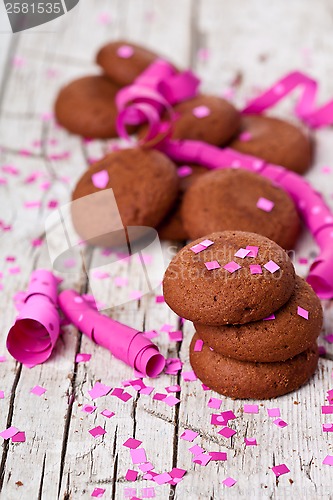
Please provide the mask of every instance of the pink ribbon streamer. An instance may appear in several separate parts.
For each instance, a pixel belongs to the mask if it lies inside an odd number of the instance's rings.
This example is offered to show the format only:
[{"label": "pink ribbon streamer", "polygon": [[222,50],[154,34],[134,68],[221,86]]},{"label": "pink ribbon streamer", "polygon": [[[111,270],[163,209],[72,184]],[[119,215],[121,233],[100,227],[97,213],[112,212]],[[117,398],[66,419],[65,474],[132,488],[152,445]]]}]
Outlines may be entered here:
[{"label": "pink ribbon streamer", "polygon": [[57,308],[57,286],[60,280],[53,275],[50,271],[40,269],[33,272],[31,276],[27,293],[25,299],[15,323],[8,333],[7,342],[7,348],[11,355],[18,361],[26,365],[31,366],[45,362],[50,356],[58,338],[60,329],[60,320]]},{"label": "pink ribbon streamer", "polygon": [[81,331],[97,344],[102,346],[109,350],[114,356],[126,363],[138,371],[149,377],[156,377],[161,373],[165,365],[165,359],[159,352],[157,346],[148,339],[140,332],[99,313],[86,302],[78,293],[73,290],[65,290],[59,294],[58,300],[60,307],[67,318]]},{"label": "pink ribbon streamer", "polygon": [[312,264],[307,280],[321,299],[333,299],[333,213],[325,203],[320,193],[316,192],[306,180],[297,174],[277,165],[266,163],[262,160],[252,156],[243,154],[228,148],[221,149],[198,141],[176,141],[166,140],[159,144],[158,148],[175,161],[182,162],[197,163],[210,169],[240,167],[257,173],[272,180],[277,185],[286,191],[292,198],[303,220],[311,232],[321,251],[319,255]]}]

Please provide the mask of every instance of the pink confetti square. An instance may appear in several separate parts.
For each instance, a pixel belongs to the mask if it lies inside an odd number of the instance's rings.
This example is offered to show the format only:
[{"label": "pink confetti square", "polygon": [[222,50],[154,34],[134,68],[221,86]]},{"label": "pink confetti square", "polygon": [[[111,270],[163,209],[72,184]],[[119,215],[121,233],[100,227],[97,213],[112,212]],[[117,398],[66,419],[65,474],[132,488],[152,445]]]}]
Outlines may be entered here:
[{"label": "pink confetti square", "polygon": [[261,265],[251,265],[249,266],[250,270],[250,274],[254,275],[258,274],[262,274],[262,269]]},{"label": "pink confetti square", "polygon": [[271,273],[273,274],[274,273],[278,270],[280,269],[280,265],[279,267],[273,260],[271,260],[265,264],[264,267],[267,270]]},{"label": "pink confetti square", "polygon": [[127,59],[131,57],[134,53],[134,48],[128,45],[121,45],[117,50],[117,55],[121,58]]},{"label": "pink confetti square", "polygon": [[107,432],[100,426],[98,426],[88,431],[94,438],[104,435]]},{"label": "pink confetti square", "polygon": [[30,393],[34,394],[40,397],[42,395],[46,392],[46,389],[38,385],[36,386],[30,390]]},{"label": "pink confetti square", "polygon": [[211,417],[211,424],[213,425],[226,426],[228,421],[228,420],[224,418],[222,414],[212,414]]},{"label": "pink confetti square", "polygon": [[167,396],[166,394],[160,393],[155,393],[153,397],[153,400],[157,400],[159,401],[164,400]]},{"label": "pink confetti square", "polygon": [[83,353],[78,353],[76,356],[75,362],[76,361],[78,363],[82,362],[86,362],[90,361],[91,358],[91,354]]},{"label": "pink confetti square", "polygon": [[241,268],[242,267],[235,262],[236,261],[232,261],[223,266],[223,269],[227,270],[229,273],[233,273]]},{"label": "pink confetti square", "polygon": [[106,490],[103,488],[95,488],[91,494],[91,497],[100,498],[102,498]]},{"label": "pink confetti square", "polygon": [[227,459],[227,453],[223,452],[209,452],[209,454],[211,457],[211,461],[226,461]]},{"label": "pink confetti square", "polygon": [[299,306],[298,306],[297,310],[297,314],[307,320],[309,319],[309,312],[303,308]]},{"label": "pink confetti square", "polygon": [[107,418],[110,418],[114,416],[115,414],[115,413],[107,409],[104,410],[100,413]]},{"label": "pink confetti square", "polygon": [[190,430],[186,430],[181,434],[180,439],[182,439],[189,442],[193,442],[194,439],[199,435],[197,432]]},{"label": "pink confetti square", "polygon": [[206,249],[206,247],[204,247],[204,246],[200,244],[197,244],[195,245],[189,249],[196,254],[201,252],[202,251]]},{"label": "pink confetti square", "polygon": [[163,295],[159,295],[155,297],[155,302],[158,303],[164,303],[165,301],[164,297]]},{"label": "pink confetti square", "polygon": [[171,407],[174,406],[180,402],[180,398],[179,400],[177,397],[170,395],[163,399],[163,402],[167,404],[167,405]]},{"label": "pink confetti square", "polygon": [[271,212],[274,207],[274,202],[263,197],[260,197],[256,205],[257,207],[258,208],[266,212]]},{"label": "pink confetti square", "polygon": [[280,409],[278,408],[268,408],[267,411],[269,417],[280,417]]},{"label": "pink confetti square", "polygon": [[183,332],[180,330],[176,330],[178,331],[168,332],[168,333],[170,341],[176,341],[176,342],[184,340],[183,339]]},{"label": "pink confetti square", "polygon": [[217,398],[211,397],[208,402],[207,406],[214,409],[220,409],[222,402],[222,400]]},{"label": "pink confetti square", "polygon": [[233,255],[236,257],[242,258],[243,259],[250,253],[250,249],[247,249],[241,248]]},{"label": "pink confetti square", "polygon": [[331,405],[325,405],[327,406],[323,406],[321,407],[322,411],[322,414],[333,414],[333,406]]},{"label": "pink confetti square", "polygon": [[148,386],[140,390],[140,394],[149,395],[153,392],[154,388],[155,387],[148,387]]},{"label": "pink confetti square", "polygon": [[0,433],[0,437],[1,437],[6,440],[7,439],[11,438],[16,435],[19,431],[18,429],[13,426],[11,426]]},{"label": "pink confetti square", "polygon": [[143,294],[143,292],[138,290],[134,290],[129,293],[129,298],[133,300],[140,300],[142,298]]},{"label": "pink confetti square", "polygon": [[206,239],[204,240],[200,243],[200,244],[206,248],[207,248],[214,244],[214,242],[212,240]]},{"label": "pink confetti square", "polygon": [[146,472],[150,471],[155,468],[154,467],[150,462],[149,462],[142,464],[138,466],[139,468],[142,472]]},{"label": "pink confetti square", "polygon": [[333,455],[327,455],[324,459],[322,463],[326,465],[328,465],[333,466]]},{"label": "pink confetti square", "polygon": [[203,453],[204,453],[204,451],[200,446],[196,445],[195,445],[190,448],[189,449],[190,452],[195,456],[197,456]]},{"label": "pink confetti square", "polygon": [[193,108],[192,112],[195,117],[199,118],[203,118],[209,116],[211,112],[209,108],[206,106],[203,105]]},{"label": "pink confetti square", "polygon": [[123,446],[127,447],[131,449],[135,449],[139,447],[142,443],[143,442],[134,438],[128,438],[123,444]]},{"label": "pink confetti square", "polygon": [[257,446],[257,442],[255,438],[244,438],[244,443],[245,441],[246,446]]},{"label": "pink confetti square", "polygon": [[147,462],[147,459],[145,450],[142,448],[138,448],[134,449],[130,449],[130,452],[133,465],[134,464],[141,464]]},{"label": "pink confetti square", "polygon": [[201,339],[197,339],[194,346],[194,352],[201,352],[203,347],[203,341]]},{"label": "pink confetti square", "polygon": [[25,432],[18,432],[13,436],[12,437],[12,441],[13,443],[17,443],[26,442],[26,437]]},{"label": "pink confetti square", "polygon": [[197,380],[197,376],[195,375],[194,371],[190,371],[186,372],[182,372],[181,374],[183,378],[184,381],[195,381]]},{"label": "pink confetti square", "polygon": [[99,382],[96,382],[91,390],[88,391],[88,393],[92,399],[97,399],[95,398],[101,397],[106,395],[110,392],[112,388]]},{"label": "pink confetti square", "polygon": [[186,470],[175,467],[170,471],[170,475],[172,478],[176,478],[180,479],[181,478],[185,475],[187,471]]},{"label": "pink confetti square", "polygon": [[4,399],[5,396],[4,391],[0,390],[0,399]]},{"label": "pink confetti square", "polygon": [[174,326],[169,324],[164,324],[160,329],[160,331],[167,332],[173,331],[174,330]]},{"label": "pink confetti square", "polygon": [[328,343],[332,344],[333,342],[333,334],[327,334],[329,335],[325,335],[324,338]]},{"label": "pink confetti square", "polygon": [[273,421],[273,425],[274,424],[279,427],[283,428],[287,426],[288,425],[285,421],[280,418],[277,418],[277,419]]},{"label": "pink confetti square", "polygon": [[192,462],[198,464],[202,466],[206,466],[211,460],[211,456],[207,453],[203,453],[193,457]]},{"label": "pink confetti square", "polygon": [[250,250],[250,252],[247,256],[247,257],[251,257],[253,258],[257,257],[259,249],[259,247],[255,246],[249,246],[251,245],[245,247],[247,248],[245,249]]},{"label": "pink confetti square", "polygon": [[85,412],[89,414],[92,414],[97,408],[96,406],[88,405],[90,404],[86,404],[83,406],[81,411]]},{"label": "pink confetti square", "polygon": [[236,432],[235,430],[228,427],[224,427],[219,431],[218,432],[219,434],[227,438],[231,438]]},{"label": "pink confetti square", "polygon": [[228,421],[231,420],[236,419],[236,416],[232,410],[226,410],[228,411],[223,411],[221,414],[224,419]]},{"label": "pink confetti square", "polygon": [[179,392],[181,389],[180,385],[176,384],[176,385],[169,386],[165,388],[167,392],[171,393],[175,392]]},{"label": "pink confetti square", "polygon": [[244,404],[244,405],[243,409],[244,413],[257,414],[259,413],[259,406],[257,405]]},{"label": "pink confetti square", "polygon": [[223,484],[228,487],[231,487],[235,485],[237,481],[231,477],[228,477],[222,481],[222,485]]},{"label": "pink confetti square", "polygon": [[204,264],[207,269],[208,270],[212,270],[217,269],[221,267],[217,261],[215,260],[216,261],[206,262]]},{"label": "pink confetti square", "polygon": [[282,475],[290,472],[289,468],[284,464],[279,464],[281,465],[274,466],[273,465],[272,470],[276,476],[277,477],[281,476]]},{"label": "pink confetti square", "polygon": [[324,423],[322,427],[323,432],[333,432],[333,424],[331,423]]},{"label": "pink confetti square", "polygon": [[146,331],[144,332],[144,336],[149,339],[152,339],[158,336],[159,335],[156,330],[152,330],[150,331]]},{"label": "pink confetti square", "polygon": [[125,474],[125,479],[128,481],[136,481],[136,480],[138,476],[138,472],[130,469],[128,469],[126,475]]},{"label": "pink confetti square", "polygon": [[160,485],[165,484],[172,480],[172,478],[169,473],[165,472],[166,473],[158,474],[155,476],[154,477],[154,481],[158,484]]}]

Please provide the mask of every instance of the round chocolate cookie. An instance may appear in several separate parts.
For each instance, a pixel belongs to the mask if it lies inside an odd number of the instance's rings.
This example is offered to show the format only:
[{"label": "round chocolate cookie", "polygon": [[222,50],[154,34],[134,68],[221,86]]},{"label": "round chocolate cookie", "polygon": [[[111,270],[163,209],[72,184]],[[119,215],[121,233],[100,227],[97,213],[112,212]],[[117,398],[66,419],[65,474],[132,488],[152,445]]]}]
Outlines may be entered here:
[{"label": "round chocolate cookie", "polygon": [[58,123],[71,132],[89,138],[98,138],[103,139],[108,138],[117,137],[116,124],[117,110],[115,102],[115,97],[119,88],[105,76],[96,76],[84,77],[73,81],[61,89],[57,97],[55,104],[55,115]]},{"label": "round chocolate cookie", "polygon": [[288,122],[279,119],[261,115],[243,115],[241,122],[241,130],[239,136],[230,143],[230,147],[242,153],[252,155],[261,158],[265,161],[279,165],[301,174],[305,173],[310,166],[313,154],[313,148],[311,138],[300,128]]},{"label": "round chocolate cookie", "polygon": [[[172,129],[171,139],[184,139],[201,141],[218,146],[223,145],[232,139],[239,130],[240,122],[240,113],[234,106],[227,101],[216,96],[208,95],[200,95],[175,105],[174,109],[176,117]],[[147,127],[145,124],[138,132],[139,139],[147,136]],[[163,116],[161,125],[167,118]]]},{"label": "round chocolate cookie", "polygon": [[180,178],[179,189],[179,195],[173,208],[157,229],[160,237],[163,240],[171,240],[182,241],[186,240],[190,237],[185,230],[182,219],[181,210],[183,199],[183,195],[185,192],[194,181],[194,180],[208,172],[206,168],[198,165],[191,165],[189,166],[182,166],[178,168],[178,174]]},{"label": "round chocolate cookie", "polygon": [[[271,362],[284,361],[295,356],[309,348],[314,344],[320,333],[323,321],[322,307],[319,299],[310,286],[301,278],[297,276],[294,291],[290,299],[282,308],[275,312],[275,318],[248,323],[241,325],[209,326],[197,323],[193,324],[200,338],[209,346],[222,355],[243,361],[258,362]],[[298,314],[298,305],[309,312],[308,320]]]},{"label": "round chocolate cookie", "polygon": [[[180,316],[195,322],[211,325],[240,324],[263,319],[281,307],[289,300],[295,285],[295,273],[293,265],[285,251],[274,242],[262,236],[253,233],[233,231],[225,231],[207,235],[188,244],[172,259],[165,273],[163,287],[165,300],[172,310]],[[253,247],[250,254],[242,258],[234,255],[239,252],[243,253],[247,246]]]},{"label": "round chocolate cookie", "polygon": [[292,249],[300,233],[300,220],[294,204],[288,194],[269,180],[257,174],[241,169],[222,169],[209,172],[197,179],[189,188],[185,194],[182,206],[182,216],[185,229],[191,238],[195,239],[211,232],[226,230],[236,230],[254,232],[270,238],[285,249]]},{"label": "round chocolate cookie", "polygon": [[131,84],[152,62],[158,58],[157,54],[143,47],[127,41],[120,40],[115,42],[108,43],[99,50],[96,57],[96,62],[100,65],[111,80],[121,87]]},{"label": "round chocolate cookie", "polygon": [[72,197],[72,218],[75,229],[82,238],[91,244],[107,246],[112,246],[118,243],[117,231],[121,231],[123,227],[137,227],[139,236],[139,228],[143,226],[154,228],[161,222],[172,206],[177,196],[179,180],[177,174],[175,164],[159,151],[136,148],[116,151],[108,155],[85,172],[75,187]]},{"label": "round chocolate cookie", "polygon": [[236,399],[269,399],[284,395],[299,388],[312,376],[316,369],[318,361],[318,349],[315,342],[310,348],[294,357],[285,361],[268,363],[256,363],[241,361],[223,356],[212,350],[204,343],[201,351],[194,351],[194,344],[200,337],[195,333],[190,346],[190,360],[193,370],[201,381],[211,389],[223,395]]}]

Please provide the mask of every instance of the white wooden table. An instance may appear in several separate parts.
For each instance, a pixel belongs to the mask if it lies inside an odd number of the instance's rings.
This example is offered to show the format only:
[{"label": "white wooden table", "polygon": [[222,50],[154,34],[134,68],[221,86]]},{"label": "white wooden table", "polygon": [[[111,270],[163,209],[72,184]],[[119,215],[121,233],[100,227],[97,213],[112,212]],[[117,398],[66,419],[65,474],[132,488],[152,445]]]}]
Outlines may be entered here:
[{"label": "white wooden table", "polygon": [[[124,380],[133,378],[132,370],[86,339],[72,327],[66,328],[49,363],[30,369],[20,366],[5,352],[6,335],[15,318],[13,294],[26,288],[31,271],[38,267],[51,267],[46,244],[32,246],[32,240],[44,238],[44,220],[50,214],[49,201],[56,200],[61,205],[70,199],[71,189],[87,166],[87,157],[99,157],[107,147],[102,143],[87,144],[57,128],[47,117],[58,88],[72,78],[98,71],[92,62],[97,48],[108,40],[124,37],[156,49],[183,67],[191,66],[202,78],[204,88],[221,95],[233,86],[235,102],[241,105],[246,97],[294,68],[307,71],[320,80],[322,101],[333,96],[333,67],[332,6],[330,0],[277,2],[230,0],[81,0],[80,5],[58,23],[55,32],[48,26],[15,36],[0,32],[0,62],[1,76],[0,99],[0,178],[8,180],[0,182],[1,225],[0,270],[3,274],[0,296],[1,354],[8,359],[0,365],[0,388],[6,396],[0,402],[0,431],[12,425],[26,432],[26,442],[14,444],[9,440],[3,442],[0,466],[0,492],[3,499],[87,499],[95,487],[105,488],[104,499],[123,499],[128,487],[135,488],[137,497],[142,498],[142,488],[155,487],[155,497],[165,499],[276,498],[333,499],[333,468],[321,463],[327,454],[333,454],[332,434],[322,432],[322,423],[333,421],[333,415],[320,415],[327,389],[332,388],[333,348],[322,336],[319,343],[327,348],[315,377],[299,391],[273,401],[260,403],[258,415],[242,414],[243,402],[223,398],[221,410],[233,410],[238,418],[230,425],[238,432],[230,441],[217,434],[218,429],[210,424],[211,409],[206,406],[213,393],[202,391],[200,382],[184,382],[181,376],[163,375],[155,381],[145,380],[159,393],[172,384],[181,384],[180,403],[172,408],[128,388],[133,397],[127,402],[108,396],[98,399],[96,412],[90,415],[82,413],[82,404],[90,402],[87,392],[97,380],[116,388]],[[166,322],[178,328],[177,319],[165,304],[157,304],[152,293],[109,311],[113,317],[139,329],[158,329]],[[132,467],[129,450],[122,445],[129,436],[142,441],[148,457],[159,474],[178,466],[188,471],[182,482],[173,487],[139,479],[132,484],[125,480],[127,469]],[[322,168],[333,164],[333,130],[329,128],[316,133],[317,149],[315,164],[308,177],[333,206],[333,172],[324,174]],[[185,428],[200,432],[194,443],[209,451],[227,451],[227,462],[211,462],[205,467],[193,464],[188,442],[178,439]],[[155,339],[164,355],[182,358],[185,370],[189,370],[188,349],[193,327],[185,323],[183,343],[171,343],[163,332]],[[129,293],[116,287],[113,279],[96,281],[95,288],[103,301],[111,305],[114,294]],[[141,285],[136,267],[119,262],[117,275],[129,278],[128,290],[139,290]],[[317,249],[309,235],[305,233],[296,251],[296,261],[301,256],[312,260]],[[84,292],[87,288],[87,276],[69,272],[63,284]],[[265,409],[278,406],[288,426],[282,429],[272,424]],[[333,332],[333,313],[329,303],[325,303],[325,335]],[[276,479],[271,467],[283,463],[289,467],[290,473]],[[291,118],[292,98],[273,112]],[[99,424],[108,432],[101,438],[94,439],[87,431]],[[89,363],[75,363],[76,353],[92,353]],[[94,268],[101,250],[87,250],[87,256]],[[29,392],[36,385],[44,386],[48,391],[39,398]],[[49,155],[70,151],[70,157],[52,162]],[[220,483],[229,475],[238,482],[230,489]],[[258,446],[244,447],[245,436],[257,438]],[[106,407],[116,415],[108,420],[99,413]],[[36,171],[45,175],[29,183],[25,180]],[[308,266],[296,263],[298,272],[305,276]],[[28,209],[24,203],[41,200],[40,206]],[[17,167],[18,174],[9,173],[3,166]],[[166,263],[170,255],[170,245],[164,244]],[[40,190],[40,184],[50,181],[50,189]]]}]

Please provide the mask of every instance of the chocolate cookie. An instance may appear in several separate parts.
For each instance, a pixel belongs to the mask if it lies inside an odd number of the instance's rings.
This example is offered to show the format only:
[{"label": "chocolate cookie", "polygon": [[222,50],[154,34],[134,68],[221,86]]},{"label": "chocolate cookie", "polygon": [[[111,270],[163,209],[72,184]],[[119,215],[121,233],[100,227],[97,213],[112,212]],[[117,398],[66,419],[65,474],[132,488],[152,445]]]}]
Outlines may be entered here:
[{"label": "chocolate cookie", "polygon": [[[240,124],[240,114],[232,104],[221,98],[209,95],[201,95],[175,105],[174,109],[176,117],[173,126],[171,137],[174,139],[184,139],[201,141],[218,146],[225,144],[238,132]],[[139,138],[144,138],[147,134],[147,126],[145,125],[138,132]],[[163,126],[163,121],[170,117],[162,117],[162,128]]]},{"label": "chocolate cookie", "polygon": [[178,168],[178,174],[180,178],[179,191],[179,195],[173,208],[157,229],[160,237],[163,240],[171,240],[182,241],[187,240],[189,236],[184,227],[181,213],[181,209],[184,193],[194,181],[197,178],[207,173],[207,168],[197,165],[191,165],[189,166],[182,166]]},{"label": "chocolate cookie", "polygon": [[241,130],[239,136],[230,143],[230,147],[240,152],[258,157],[268,162],[276,164],[301,174],[305,173],[310,166],[312,160],[313,152],[312,142],[309,136],[298,127],[288,122],[279,119],[261,115],[243,115],[241,123]]},{"label": "chocolate cookie", "polygon": [[114,42],[108,43],[99,50],[96,57],[96,62],[100,65],[111,80],[121,87],[131,84],[154,60],[158,58],[157,54],[145,48],[130,42],[122,40]]},{"label": "chocolate cookie", "polygon": [[82,238],[92,244],[107,246],[113,246],[117,241],[117,233],[121,228],[146,226],[152,228],[156,227],[170,210],[177,196],[179,180],[177,174],[175,164],[159,151],[136,148],[116,151],[110,154],[87,170],[78,182],[73,193],[72,216],[75,229]]},{"label": "chocolate cookie", "polygon": [[73,81],[61,89],[57,97],[55,104],[55,115],[58,122],[65,128],[71,132],[89,138],[98,138],[103,139],[108,138],[117,137],[116,125],[117,109],[115,103],[115,97],[119,89],[119,87],[113,83],[106,77],[97,75],[84,77]]},{"label": "chocolate cookie", "polygon": [[190,346],[190,360],[193,370],[201,381],[211,389],[228,397],[240,399],[269,399],[284,395],[299,388],[312,376],[316,369],[318,361],[318,346],[314,343],[310,348],[294,357],[285,361],[268,363],[256,363],[241,361],[226,357],[212,350],[204,343],[200,352],[194,351],[195,342],[200,338],[195,333]]},{"label": "chocolate cookie", "polygon": [[300,220],[294,204],[288,194],[269,180],[257,174],[241,169],[223,169],[208,172],[195,181],[185,193],[182,205],[182,216],[185,229],[191,238],[195,239],[211,232],[226,230],[236,230],[254,232],[270,238],[285,249],[292,249],[300,233]]},{"label": "chocolate cookie", "polygon": [[[241,324],[265,318],[285,304],[293,292],[295,284],[295,273],[294,268],[287,254],[277,244],[262,236],[253,233],[233,231],[226,231],[211,234],[196,240],[184,247],[172,260],[165,273],[163,284],[165,302],[180,316],[195,322],[211,325],[234,324]],[[250,250],[249,255],[242,258],[235,255],[243,254]]]},{"label": "chocolate cookie", "polygon": [[[319,299],[310,286],[301,277],[296,277],[296,282],[293,294],[289,300],[282,308],[275,312],[275,319],[263,320],[240,325],[209,326],[197,323],[194,326],[200,338],[217,352],[224,356],[244,361],[257,362],[271,362],[284,361],[299,354],[312,346],[315,342],[320,333],[323,321],[322,307]],[[298,314],[298,305],[309,312],[308,320]]]}]

